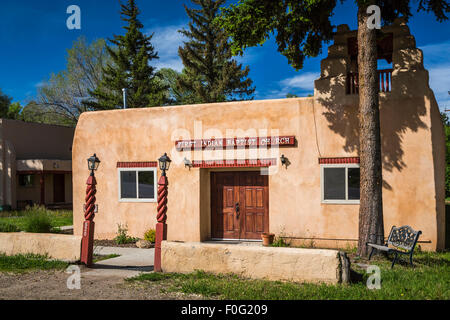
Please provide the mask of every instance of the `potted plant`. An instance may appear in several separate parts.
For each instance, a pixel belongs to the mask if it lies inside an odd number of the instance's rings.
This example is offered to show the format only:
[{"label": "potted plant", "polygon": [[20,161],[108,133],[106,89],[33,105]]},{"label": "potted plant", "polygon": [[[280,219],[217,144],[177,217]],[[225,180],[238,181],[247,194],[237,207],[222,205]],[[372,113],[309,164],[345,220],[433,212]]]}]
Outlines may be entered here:
[{"label": "potted plant", "polygon": [[263,246],[269,246],[273,243],[275,235],[276,234],[270,233],[262,233]]}]

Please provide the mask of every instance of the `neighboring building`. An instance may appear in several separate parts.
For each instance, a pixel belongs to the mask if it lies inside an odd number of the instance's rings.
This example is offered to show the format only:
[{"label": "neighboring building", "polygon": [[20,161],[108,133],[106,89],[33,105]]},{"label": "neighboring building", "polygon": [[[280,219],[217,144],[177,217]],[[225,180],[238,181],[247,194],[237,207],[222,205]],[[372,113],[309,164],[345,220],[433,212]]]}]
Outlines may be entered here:
[{"label": "neighboring building", "polygon": [[[161,173],[157,167],[157,159],[166,151],[173,161],[168,175],[167,237],[174,241],[203,241],[213,239],[234,239],[259,240],[263,231],[290,238],[294,243],[319,247],[337,247],[356,246],[358,237],[359,187],[358,88],[356,70],[356,31],[350,31],[346,25],[340,25],[326,57],[322,62],[320,79],[315,80],[315,97],[260,101],[251,101],[82,113],[75,133],[73,154],[74,186],[74,233],[81,236],[86,185],[88,174],[86,159],[96,152],[102,162],[96,174],[98,212],[95,218],[95,238],[113,238],[117,232],[117,224],[127,224],[130,236],[142,237],[147,229],[155,227],[157,207],[156,199],[157,181]],[[422,51],[416,48],[414,38],[400,19],[395,25],[383,28],[385,37],[379,41],[379,57],[392,65],[392,69],[380,71],[380,108],[383,172],[383,203],[385,232],[387,237],[392,226],[408,225],[423,232],[419,244],[425,251],[444,248],[445,229],[444,194],[445,164],[445,136],[438,106],[429,84],[428,72],[424,69]]]},{"label": "neighboring building", "polygon": [[13,120],[0,119],[0,205],[3,210],[14,209],[22,209],[29,205],[36,204],[57,207],[71,207],[72,201],[72,176],[71,153],[74,132],[74,128],[59,126],[25,122]]}]

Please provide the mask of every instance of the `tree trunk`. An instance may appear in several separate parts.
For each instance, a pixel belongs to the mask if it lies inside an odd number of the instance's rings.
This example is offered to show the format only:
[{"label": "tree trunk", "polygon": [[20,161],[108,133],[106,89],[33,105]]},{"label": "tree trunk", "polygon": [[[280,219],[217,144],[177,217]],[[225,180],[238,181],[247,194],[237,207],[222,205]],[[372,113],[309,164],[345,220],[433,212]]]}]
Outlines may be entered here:
[{"label": "tree trunk", "polygon": [[383,209],[382,202],[382,176],[381,153],[380,122],[379,112],[377,60],[376,29],[368,29],[367,24],[368,16],[366,12],[366,6],[360,6],[358,10],[358,58],[359,88],[360,164],[360,171],[361,175],[360,188],[359,231],[358,247],[357,254],[360,256],[367,256],[369,249],[366,244],[367,242],[380,244],[384,243]]}]

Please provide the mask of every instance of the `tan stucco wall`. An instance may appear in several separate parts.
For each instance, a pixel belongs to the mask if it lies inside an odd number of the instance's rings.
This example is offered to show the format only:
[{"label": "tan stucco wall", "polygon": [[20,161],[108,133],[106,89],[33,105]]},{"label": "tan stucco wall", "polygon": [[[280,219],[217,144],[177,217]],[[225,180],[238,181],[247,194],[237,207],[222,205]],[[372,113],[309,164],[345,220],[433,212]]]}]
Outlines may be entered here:
[{"label": "tan stucco wall", "polygon": [[[98,183],[97,201],[100,210],[96,217],[96,238],[112,238],[116,235],[118,223],[127,224],[131,235],[142,237],[145,231],[155,225],[156,203],[123,203],[118,201],[118,179],[117,162],[156,161],[166,151],[173,160],[168,176],[169,181],[168,212],[168,240],[201,241],[210,237],[210,214],[209,169],[184,168],[183,157],[193,160],[213,160],[219,157],[200,151],[179,152],[175,150],[175,141],[180,139],[296,135],[297,146],[268,150],[268,155],[255,155],[248,149],[246,155],[228,154],[226,159],[261,158],[279,158],[283,153],[291,163],[288,168],[282,167],[279,160],[269,178],[269,227],[271,232],[308,242],[312,239],[316,246],[346,246],[355,244],[358,237],[358,204],[321,204],[320,166],[317,160],[321,157],[357,157],[359,146],[357,113],[358,95],[345,95],[345,77],[342,70],[346,57],[339,57],[345,50],[330,48],[329,57],[322,62],[322,76],[315,83],[315,95],[311,98],[303,98],[120,110],[84,113],[80,118],[73,143],[74,234],[81,234],[84,200],[87,176],[86,159],[95,152],[102,162],[96,175]],[[395,54],[391,93],[380,93],[380,104],[384,187],[383,192],[384,222],[386,237],[392,225],[407,224],[423,232],[419,243],[423,249],[430,250],[443,247],[445,144],[444,134],[437,104],[428,83],[428,73],[421,64],[407,64],[405,60],[420,60],[420,51],[410,49],[408,54],[399,55],[403,50],[395,33],[394,42]],[[400,34],[406,34],[405,26],[397,26]]]},{"label": "tan stucco wall", "polygon": [[[131,235],[142,237],[145,230],[155,225],[156,203],[119,203],[118,198],[118,175],[116,164],[121,161],[155,161],[166,151],[174,161],[168,174],[169,179],[168,240],[200,241],[208,237],[209,228],[209,181],[206,169],[187,168],[176,158],[196,160],[190,152],[178,152],[173,150],[175,142],[179,137],[172,137],[172,131],[178,128],[185,128],[191,132],[195,119],[202,119],[203,131],[216,127],[223,132],[231,128],[251,128],[271,130],[278,129],[279,135],[296,135],[298,146],[280,150],[292,163],[287,169],[278,163],[277,172],[269,177],[269,201],[270,231],[292,237],[357,240],[358,205],[329,205],[321,204],[319,153],[316,145],[314,119],[312,115],[316,115],[318,141],[321,157],[357,156],[356,150],[351,152],[345,150],[346,140],[330,129],[328,121],[322,116],[326,109],[311,98],[268,101],[236,102],[236,103],[97,112],[83,114],[78,125],[74,142],[73,165],[75,234],[81,233],[82,213],[87,175],[86,160],[94,151],[102,162],[96,175],[98,183],[97,201],[100,210],[96,217],[96,238],[113,238],[117,230],[117,223],[127,223]],[[415,130],[406,129],[400,133],[402,156],[397,160],[403,163],[401,170],[384,168],[384,179],[389,187],[384,189],[384,201],[385,229],[389,232],[391,224],[409,224],[423,231],[422,240],[432,241],[428,248],[436,247],[436,209],[434,167],[428,111],[419,119],[426,124]],[[397,121],[383,121],[382,131],[394,131]],[[390,150],[389,136],[383,135],[384,153],[395,153],[399,150]],[[383,104],[382,109],[410,107],[406,104],[395,102]]]},{"label": "tan stucco wall", "polygon": [[34,254],[47,255],[51,258],[75,262],[80,260],[81,250],[81,236],[50,234],[44,234],[22,233],[0,233],[0,252],[9,255],[25,254],[30,253]]},{"label": "tan stucco wall", "polygon": [[189,273],[200,270],[217,274],[228,274],[233,273],[246,278],[271,280],[276,281],[288,281],[336,284],[342,282],[342,273],[348,273],[348,270],[341,270],[349,265],[341,263],[339,252],[335,250],[316,250],[296,248],[284,248],[218,244],[196,243],[184,243],[163,241],[162,246],[161,264],[163,272]]}]

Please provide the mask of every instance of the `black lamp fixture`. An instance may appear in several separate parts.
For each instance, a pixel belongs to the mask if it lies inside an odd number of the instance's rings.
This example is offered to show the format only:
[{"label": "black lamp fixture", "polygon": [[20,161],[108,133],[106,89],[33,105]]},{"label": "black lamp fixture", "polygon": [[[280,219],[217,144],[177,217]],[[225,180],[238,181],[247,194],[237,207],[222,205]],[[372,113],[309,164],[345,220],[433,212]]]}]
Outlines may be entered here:
[{"label": "black lamp fixture", "polygon": [[159,161],[159,165],[161,172],[162,170],[162,175],[164,176],[166,175],[166,171],[168,171],[170,166],[171,160],[167,155],[167,153],[166,153],[161,157],[160,157],[158,161]]},{"label": "black lamp fixture", "polygon": [[88,165],[88,170],[92,171],[91,172],[91,175],[94,175],[94,170],[95,172],[98,168],[101,161],[100,161],[96,155],[95,153],[94,155],[87,159]]},{"label": "black lamp fixture", "polygon": [[285,157],[284,154],[280,157],[280,159],[283,167],[284,164],[286,167],[287,168],[289,162],[287,161],[289,161],[288,158]]}]

